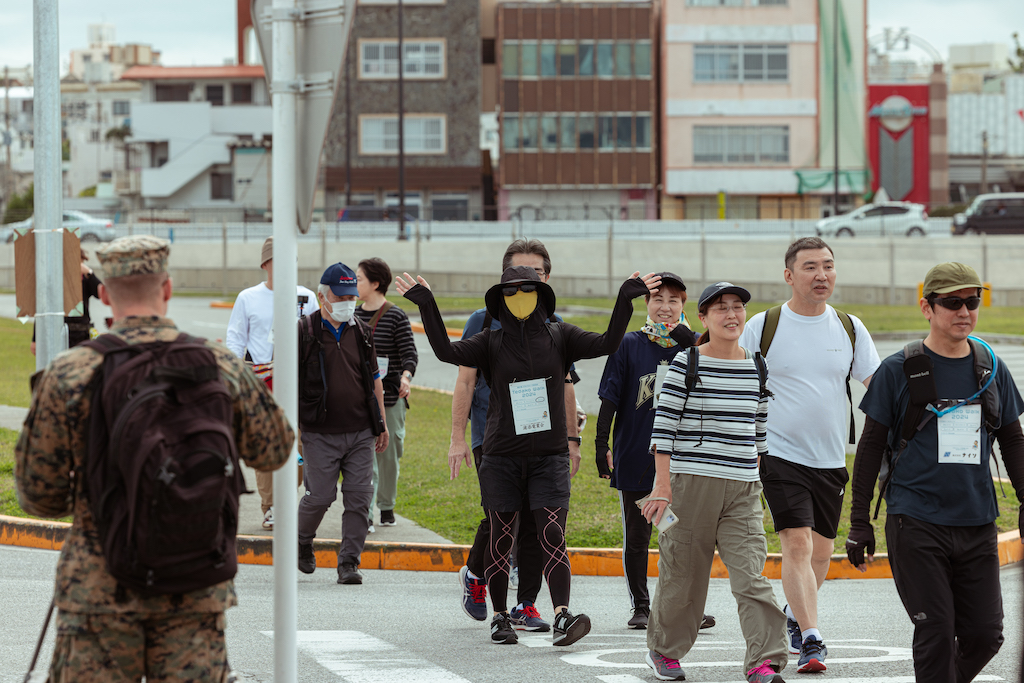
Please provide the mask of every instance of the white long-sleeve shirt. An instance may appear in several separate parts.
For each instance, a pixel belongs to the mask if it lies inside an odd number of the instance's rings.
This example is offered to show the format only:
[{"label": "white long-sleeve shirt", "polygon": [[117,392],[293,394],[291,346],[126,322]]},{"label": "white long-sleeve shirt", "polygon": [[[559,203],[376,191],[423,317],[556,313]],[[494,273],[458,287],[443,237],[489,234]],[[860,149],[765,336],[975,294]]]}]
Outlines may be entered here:
[{"label": "white long-sleeve shirt", "polygon": [[[273,358],[273,303],[274,293],[264,282],[241,291],[236,300],[229,320],[225,344],[238,358],[244,358],[247,350],[254,364],[269,363]],[[300,285],[297,289],[297,295],[308,297],[307,303],[303,305],[302,316],[308,315],[318,309],[316,294],[307,288]],[[298,315],[298,305],[296,300],[296,315]]]}]

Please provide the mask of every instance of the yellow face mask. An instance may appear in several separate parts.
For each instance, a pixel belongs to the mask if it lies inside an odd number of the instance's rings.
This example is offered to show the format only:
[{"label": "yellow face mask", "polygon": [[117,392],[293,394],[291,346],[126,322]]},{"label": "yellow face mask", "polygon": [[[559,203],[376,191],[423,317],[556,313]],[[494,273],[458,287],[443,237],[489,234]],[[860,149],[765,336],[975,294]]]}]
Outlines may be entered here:
[{"label": "yellow face mask", "polygon": [[533,312],[537,305],[538,297],[536,291],[528,292],[517,291],[514,295],[505,297],[505,303],[511,313],[519,320],[526,320]]}]

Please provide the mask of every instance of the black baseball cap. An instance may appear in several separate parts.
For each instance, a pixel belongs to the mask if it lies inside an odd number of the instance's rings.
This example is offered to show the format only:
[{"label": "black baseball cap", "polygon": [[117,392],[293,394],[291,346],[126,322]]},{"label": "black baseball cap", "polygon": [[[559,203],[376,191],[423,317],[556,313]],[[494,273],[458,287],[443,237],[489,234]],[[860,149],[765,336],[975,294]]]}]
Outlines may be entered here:
[{"label": "black baseball cap", "polygon": [[725,294],[735,294],[740,297],[741,301],[745,304],[749,302],[751,298],[749,291],[741,287],[735,285],[729,282],[722,281],[708,286],[703,291],[698,301],[698,310],[701,310],[713,300]]},{"label": "black baseball cap", "polygon": [[661,278],[663,284],[670,284],[684,292],[686,292],[686,287],[681,277],[671,272],[666,271],[662,272],[656,273],[656,275]]}]

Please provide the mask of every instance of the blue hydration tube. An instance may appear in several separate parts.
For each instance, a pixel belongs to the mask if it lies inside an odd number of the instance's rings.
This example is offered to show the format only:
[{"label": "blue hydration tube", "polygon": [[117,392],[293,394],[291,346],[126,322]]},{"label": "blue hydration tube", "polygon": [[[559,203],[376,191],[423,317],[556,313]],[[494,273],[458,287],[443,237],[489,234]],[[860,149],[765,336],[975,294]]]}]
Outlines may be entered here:
[{"label": "blue hydration tube", "polygon": [[941,410],[936,409],[933,405],[928,404],[927,409],[932,412],[939,418],[961,407],[970,403],[981,396],[993,382],[995,377],[998,365],[998,359],[990,345],[982,339],[969,335],[969,339],[976,341],[984,347],[989,353],[993,362],[993,369],[983,386],[978,391],[968,398],[961,401],[954,405]]}]

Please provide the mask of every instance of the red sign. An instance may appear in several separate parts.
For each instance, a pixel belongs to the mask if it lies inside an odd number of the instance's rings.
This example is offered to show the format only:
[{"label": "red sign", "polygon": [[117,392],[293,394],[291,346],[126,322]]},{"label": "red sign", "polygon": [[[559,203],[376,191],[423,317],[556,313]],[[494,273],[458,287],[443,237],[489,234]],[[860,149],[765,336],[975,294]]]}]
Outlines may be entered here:
[{"label": "red sign", "polygon": [[872,173],[872,191],[876,191],[884,186],[890,199],[927,204],[929,200],[930,153],[929,90],[928,84],[895,84],[891,85],[868,85],[868,150]]}]

